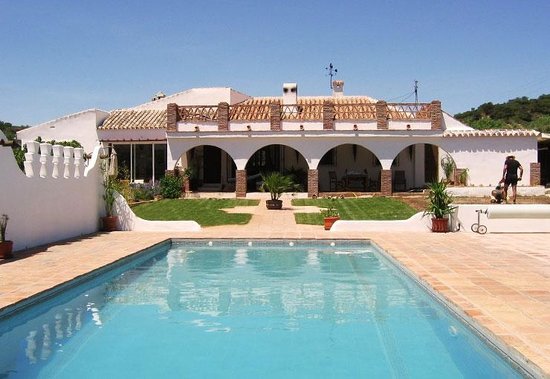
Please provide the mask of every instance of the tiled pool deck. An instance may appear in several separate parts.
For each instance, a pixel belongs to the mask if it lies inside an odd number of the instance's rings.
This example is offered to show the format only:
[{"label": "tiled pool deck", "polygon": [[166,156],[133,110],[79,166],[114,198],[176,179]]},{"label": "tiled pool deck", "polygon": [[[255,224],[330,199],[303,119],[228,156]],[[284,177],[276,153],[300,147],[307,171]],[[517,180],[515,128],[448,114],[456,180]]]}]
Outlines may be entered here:
[{"label": "tiled pool deck", "polygon": [[370,233],[344,232],[338,233],[325,231],[319,226],[295,225],[292,208],[281,211],[266,211],[264,205],[253,208],[255,213],[249,225],[204,228],[201,232],[179,233],[114,232],[94,235],[18,254],[18,259],[0,262],[0,309],[116,260],[169,238],[208,238],[369,239],[381,247],[424,282],[442,295],[475,323],[505,345],[513,355],[519,354],[544,377],[550,377],[550,267],[549,234],[495,234],[479,235],[471,233],[401,233],[384,232]]}]

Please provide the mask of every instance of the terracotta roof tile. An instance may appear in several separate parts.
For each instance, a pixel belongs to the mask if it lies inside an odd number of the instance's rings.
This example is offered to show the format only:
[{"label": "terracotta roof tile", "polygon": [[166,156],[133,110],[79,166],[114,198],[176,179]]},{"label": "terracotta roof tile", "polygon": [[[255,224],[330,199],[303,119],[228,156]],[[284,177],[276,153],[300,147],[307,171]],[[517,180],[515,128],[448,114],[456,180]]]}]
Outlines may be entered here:
[{"label": "terracotta roof tile", "polygon": [[99,128],[103,130],[117,130],[140,129],[166,129],[167,124],[166,115],[166,110],[114,110]]}]

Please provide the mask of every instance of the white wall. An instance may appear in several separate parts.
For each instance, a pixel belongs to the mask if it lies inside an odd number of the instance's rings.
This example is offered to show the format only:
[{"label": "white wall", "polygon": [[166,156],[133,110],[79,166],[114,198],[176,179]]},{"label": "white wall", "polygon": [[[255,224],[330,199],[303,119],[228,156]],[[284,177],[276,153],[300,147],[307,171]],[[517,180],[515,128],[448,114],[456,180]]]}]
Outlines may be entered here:
[{"label": "white wall", "polygon": [[226,102],[232,104],[246,100],[251,97],[233,90],[227,87],[221,87],[217,88],[195,88],[171,95],[161,99],[144,103],[130,109],[140,110],[143,109],[153,109],[164,110],[169,103],[175,103],[182,106],[203,105],[217,105],[221,102]]},{"label": "white wall", "polygon": [[91,153],[99,141],[97,131],[97,127],[108,117],[109,113],[101,110],[88,110],[69,115],[22,130],[17,133],[17,138],[21,140],[23,144],[29,141],[33,141],[39,136],[45,141],[54,140],[59,141],[72,140],[76,140],[82,144],[86,153]]},{"label": "white wall", "polygon": [[[80,178],[74,178],[74,163],[69,164],[72,178],[64,178],[62,174],[57,180],[50,175],[52,171],[48,170],[47,177],[42,178],[37,174],[33,177],[27,177],[18,167],[10,147],[0,146],[0,195],[0,214],[7,214],[9,218],[6,234],[7,239],[14,241],[14,250],[19,250],[78,236],[92,233],[97,231],[99,226],[99,216],[103,211],[102,188],[100,170],[95,163],[97,156],[97,150],[88,166]],[[37,163],[37,172],[40,173],[40,155],[36,154],[32,157]],[[48,155],[42,159],[47,159],[46,166],[52,168],[52,157]]]},{"label": "white wall", "polygon": [[495,186],[502,177],[502,173],[506,156],[511,155],[515,155],[517,160],[521,163],[524,170],[522,181],[518,183],[518,186],[530,186],[530,164],[538,161],[537,141],[536,137],[452,137],[444,139],[440,146],[452,156],[458,168],[468,168],[469,172],[468,184],[474,185]]},{"label": "white wall", "polygon": [[[173,167],[181,154],[193,147],[207,144],[219,147],[228,153],[234,160],[238,169],[244,169],[250,156],[261,147],[273,144],[280,144],[294,148],[304,156],[310,169],[318,168],[319,159],[331,148],[345,144],[356,144],[365,148],[374,154],[380,161],[383,169],[390,169],[395,158],[401,151],[402,157],[398,169],[404,169],[408,172],[407,182],[410,186],[423,184],[418,177],[412,177],[412,166],[406,148],[411,145],[420,144],[431,144],[439,147],[453,156],[458,168],[469,168],[468,184],[477,186],[482,185],[486,186],[496,184],[501,177],[505,157],[513,153],[522,164],[524,169],[524,178],[519,186],[530,186],[530,163],[538,161],[536,136],[513,136],[505,137],[487,136],[443,137],[440,132],[429,131],[424,135],[409,136],[405,133],[397,135],[375,133],[371,134],[342,133],[325,131],[307,133],[281,132],[234,134],[230,133],[188,134],[169,139],[168,150],[168,167]],[[441,173],[440,163],[438,160],[437,169]]]}]

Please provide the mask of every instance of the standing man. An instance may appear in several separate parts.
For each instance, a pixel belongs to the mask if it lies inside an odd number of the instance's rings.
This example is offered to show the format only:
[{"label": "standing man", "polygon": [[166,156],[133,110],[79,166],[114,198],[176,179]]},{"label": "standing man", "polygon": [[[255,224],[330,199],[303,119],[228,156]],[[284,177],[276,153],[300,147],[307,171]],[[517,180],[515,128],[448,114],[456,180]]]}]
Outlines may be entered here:
[{"label": "standing man", "polygon": [[[516,203],[517,183],[519,181],[522,179],[523,169],[520,163],[516,159],[515,161],[515,156],[511,155],[506,158],[506,159],[503,171],[503,175],[502,180],[504,183],[504,199],[507,201],[508,188],[511,184],[512,190],[512,200],[514,204]],[[519,178],[518,175],[518,168],[519,170]]]}]

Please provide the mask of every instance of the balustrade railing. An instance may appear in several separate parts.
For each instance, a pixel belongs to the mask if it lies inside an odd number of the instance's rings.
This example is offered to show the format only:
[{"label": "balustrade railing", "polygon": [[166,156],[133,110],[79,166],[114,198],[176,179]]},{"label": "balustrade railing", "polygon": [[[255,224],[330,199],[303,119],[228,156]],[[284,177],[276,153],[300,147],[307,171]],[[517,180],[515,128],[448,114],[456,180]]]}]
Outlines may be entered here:
[{"label": "balustrade railing", "polygon": [[387,106],[388,112],[388,116],[393,120],[429,120],[431,116],[430,113],[430,103],[388,103]]},{"label": "balustrade railing", "polygon": [[323,108],[322,104],[303,104],[299,105],[282,105],[281,110],[281,120],[298,120],[305,121],[322,120]]},{"label": "balustrade railing", "polygon": [[[431,108],[429,103],[387,103],[386,110],[388,119],[395,120],[431,120]],[[339,103],[333,104],[335,120],[377,120],[377,103],[366,103]],[[272,109],[269,103],[261,104],[240,104],[229,106],[228,121],[265,121],[270,120]],[[323,119],[323,103],[314,103],[312,104],[294,104],[280,105],[280,120],[293,120],[314,121]],[[179,120],[184,121],[204,122],[217,121],[220,115],[218,106],[178,106]]]},{"label": "balustrade railing", "polygon": [[26,143],[27,151],[25,154],[24,169],[27,177],[54,178],[73,178],[78,179],[82,177],[84,165],[84,149],[58,145],[52,145],[48,143],[39,143],[35,141],[30,141]]},{"label": "balustrade railing", "polygon": [[254,120],[261,121],[269,120],[271,112],[270,108],[270,104],[237,104],[239,105],[230,106],[229,113],[229,120],[233,120],[254,121]]},{"label": "balustrade railing", "polygon": [[183,121],[216,121],[218,118],[218,106],[178,106],[179,119]]},{"label": "balustrade railing", "polygon": [[351,103],[349,104],[334,104],[334,110],[335,120],[376,120],[376,103],[357,103],[353,104]]}]

